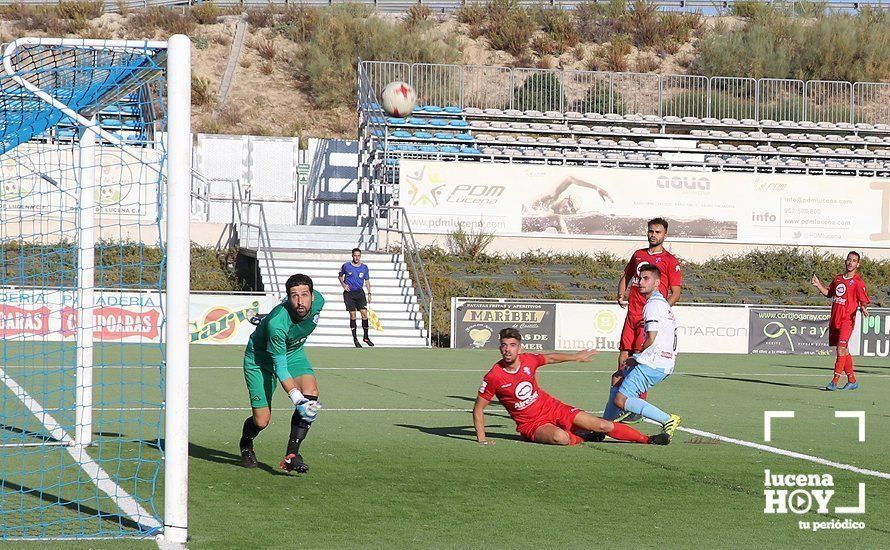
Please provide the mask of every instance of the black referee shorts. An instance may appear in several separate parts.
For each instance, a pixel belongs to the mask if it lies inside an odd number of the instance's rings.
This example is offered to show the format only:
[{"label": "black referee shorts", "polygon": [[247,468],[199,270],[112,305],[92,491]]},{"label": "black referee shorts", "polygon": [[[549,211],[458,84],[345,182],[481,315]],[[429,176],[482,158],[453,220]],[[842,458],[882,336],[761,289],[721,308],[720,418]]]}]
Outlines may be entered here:
[{"label": "black referee shorts", "polygon": [[344,301],[347,311],[356,311],[368,308],[367,307],[367,302],[364,290],[360,289],[359,290],[349,291],[344,291],[343,293]]}]

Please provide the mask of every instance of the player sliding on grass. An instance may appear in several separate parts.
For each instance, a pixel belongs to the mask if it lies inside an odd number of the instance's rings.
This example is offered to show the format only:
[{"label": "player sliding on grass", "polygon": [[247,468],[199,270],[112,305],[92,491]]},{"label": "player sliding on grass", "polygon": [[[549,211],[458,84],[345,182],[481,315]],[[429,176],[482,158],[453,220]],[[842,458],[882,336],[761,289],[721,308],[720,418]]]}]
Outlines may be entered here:
[{"label": "player sliding on grass", "polygon": [[616,418],[622,409],[637,414],[661,424],[665,434],[670,438],[682,420],[676,415],[666,413],[639,397],[649,389],[672,373],[676,357],[676,322],[669,303],[659,291],[661,280],[661,271],[654,265],[645,265],[639,269],[639,291],[647,297],[642,316],[647,336],[642,346],[641,352],[627,359],[624,377],[619,386],[612,386],[603,416],[607,419]]},{"label": "player sliding on grass", "polygon": [[587,350],[572,354],[553,353],[540,355],[522,352],[521,335],[516,328],[505,328],[499,333],[502,359],[485,375],[473,408],[473,419],[478,442],[484,445],[489,443],[486,437],[484,422],[484,410],[496,396],[517,425],[517,432],[527,440],[540,443],[558,445],[574,445],[586,440],[601,441],[604,434],[618,440],[663,445],[669,443],[669,437],[664,434],[646,436],[633,428],[601,419],[579,409],[571,407],[548,394],[537,385],[536,370],[546,364],[574,361],[586,361],[597,352],[593,350]]},{"label": "player sliding on grass", "polygon": [[846,257],[844,274],[837,275],[827,289],[814,273],[811,282],[823,296],[832,298],[832,308],[829,323],[829,346],[836,346],[836,358],[833,377],[826,390],[833,391],[838,389],[837,384],[842,373],[847,375],[847,383],[840,389],[847,390],[859,389],[855,376],[852,357],[848,350],[848,342],[854,328],[857,309],[861,310],[863,316],[868,317],[867,305],[870,301],[867,294],[866,284],[858,273],[861,257],[858,252],[850,251]]},{"label": "player sliding on grass", "polygon": [[299,452],[301,444],[322,406],[318,401],[318,389],[313,370],[304,353],[303,346],[308,337],[316,328],[324,302],[322,295],[314,290],[311,278],[300,273],[290,277],[285,284],[287,298],[260,321],[249,341],[245,353],[243,366],[253,414],[244,421],[240,446],[242,466],[255,469],[258,465],[252,442],[268,424],[271,416],[271,401],[277,380],[296,406],[291,421],[291,429],[285,455],[279,466],[285,471],[304,473],[309,469]]}]

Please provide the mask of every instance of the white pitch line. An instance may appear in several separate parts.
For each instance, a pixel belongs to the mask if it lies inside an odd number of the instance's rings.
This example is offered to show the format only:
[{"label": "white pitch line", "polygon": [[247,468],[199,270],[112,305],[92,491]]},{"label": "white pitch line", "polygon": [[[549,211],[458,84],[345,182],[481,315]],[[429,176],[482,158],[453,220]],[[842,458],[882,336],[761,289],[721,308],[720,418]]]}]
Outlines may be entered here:
[{"label": "white pitch line", "polygon": [[692,434],[763,451],[811,462],[822,465],[866,475],[890,480],[890,473],[887,473],[858,467],[825,459],[819,457],[779,448],[772,446],[724,436],[705,431],[692,428],[685,428],[681,426],[678,430]]},{"label": "white pitch line", "polygon": [[163,525],[147,511],[127,492],[113,481],[107,472],[90,457],[84,446],[75,444],[74,440],[44,408],[14,380],[9,377],[0,367],[0,378],[9,389],[14,393],[55,439],[68,444],[64,448],[74,460],[87,474],[96,486],[110,497],[123,512],[136,523],[150,529],[160,529]]},{"label": "white pitch line", "polygon": [[[370,371],[393,372],[448,372],[485,374],[486,369],[429,368],[398,368],[376,367],[312,367],[318,371]],[[812,373],[774,373],[752,372],[674,372],[673,376],[694,376],[698,375],[711,376],[749,376],[772,377],[808,377],[823,378],[832,373],[830,367],[826,367],[825,372],[820,374]],[[612,374],[615,370],[574,370],[554,368],[544,371],[548,373],[577,374]],[[138,370],[148,369],[153,370],[155,366],[148,367],[129,365],[99,365],[93,369]],[[244,370],[241,366],[222,365],[220,366],[191,366],[189,370]],[[48,368],[69,368],[71,365],[61,366],[31,365],[5,365],[4,368],[26,368],[33,369],[37,367]],[[858,375],[867,378],[890,378],[890,374],[863,374]]]},{"label": "white pitch line", "polygon": [[[721,435],[701,430],[681,426],[677,430],[691,434],[779,455],[811,462],[822,465],[871,476],[890,480],[890,473],[867,469],[789,450]],[[324,408],[328,412],[427,412],[470,413],[473,409],[446,408]],[[245,407],[189,407],[194,411],[247,411]],[[160,410],[156,408],[101,408],[98,410],[113,411],[127,411]],[[276,408],[272,411],[291,411],[293,408]],[[594,414],[601,414],[603,411],[588,411]]]}]

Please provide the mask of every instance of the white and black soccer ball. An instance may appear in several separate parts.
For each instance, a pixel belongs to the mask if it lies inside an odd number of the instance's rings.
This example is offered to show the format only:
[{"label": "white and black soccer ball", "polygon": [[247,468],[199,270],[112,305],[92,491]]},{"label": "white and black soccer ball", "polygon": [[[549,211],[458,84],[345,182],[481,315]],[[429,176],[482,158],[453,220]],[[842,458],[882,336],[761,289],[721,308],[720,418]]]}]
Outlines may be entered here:
[{"label": "white and black soccer ball", "polygon": [[413,110],[416,104],[417,97],[414,88],[409,84],[399,81],[395,81],[388,84],[383,90],[381,97],[383,110],[391,116],[398,117],[407,117]]}]

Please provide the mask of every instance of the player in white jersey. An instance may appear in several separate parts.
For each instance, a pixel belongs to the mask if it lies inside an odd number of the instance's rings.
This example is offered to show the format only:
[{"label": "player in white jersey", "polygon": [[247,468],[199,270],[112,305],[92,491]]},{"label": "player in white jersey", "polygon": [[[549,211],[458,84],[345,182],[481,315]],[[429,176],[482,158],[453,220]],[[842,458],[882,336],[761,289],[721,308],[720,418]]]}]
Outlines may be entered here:
[{"label": "player in white jersey", "polygon": [[669,304],[659,291],[661,273],[655,265],[647,265],[639,268],[640,292],[648,298],[643,309],[643,320],[645,324],[646,339],[640,352],[627,360],[626,366],[631,370],[625,376],[620,386],[612,388],[603,418],[611,419],[623,409],[640,415],[661,424],[664,432],[671,437],[682,419],[677,415],[666,413],[638,396],[664,379],[673,372],[676,358],[676,321]]}]

